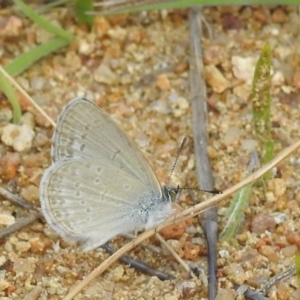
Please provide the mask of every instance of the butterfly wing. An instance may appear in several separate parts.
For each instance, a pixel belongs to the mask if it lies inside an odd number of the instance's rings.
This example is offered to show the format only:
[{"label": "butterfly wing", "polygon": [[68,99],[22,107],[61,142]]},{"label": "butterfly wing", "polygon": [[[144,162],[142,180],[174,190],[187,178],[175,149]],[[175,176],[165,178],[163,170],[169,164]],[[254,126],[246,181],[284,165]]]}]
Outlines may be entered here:
[{"label": "butterfly wing", "polygon": [[59,234],[68,241],[75,241],[80,243],[82,250],[86,251],[91,250],[101,245],[110,239],[120,234],[129,232],[144,227],[148,219],[148,215],[155,207],[161,196],[161,189],[147,191],[140,182],[123,171],[113,166],[107,166],[97,161],[89,159],[79,159],[75,158],[58,161],[46,170],[42,178],[40,188],[40,196],[42,211],[49,225]]},{"label": "butterfly wing", "polygon": [[155,175],[150,165],[133,141],[129,139],[111,118],[109,115],[92,102],[82,98],[76,98],[67,105],[60,116],[53,138],[51,154],[53,162],[66,158],[93,158],[105,164],[122,170],[133,177],[134,177],[145,185],[156,190],[159,184]]}]

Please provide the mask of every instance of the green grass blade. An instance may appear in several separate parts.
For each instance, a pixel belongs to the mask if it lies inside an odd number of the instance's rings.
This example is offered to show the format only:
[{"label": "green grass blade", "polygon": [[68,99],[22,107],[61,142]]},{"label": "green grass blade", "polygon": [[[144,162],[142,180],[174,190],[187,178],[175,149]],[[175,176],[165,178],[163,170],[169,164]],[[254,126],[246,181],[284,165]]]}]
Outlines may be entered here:
[{"label": "green grass blade", "polygon": [[[253,126],[255,137],[257,141],[258,145],[258,151],[262,159],[262,163],[267,163],[273,158],[274,152],[274,143],[271,136],[271,122],[270,118],[271,102],[271,97],[270,93],[271,85],[271,77],[270,73],[271,69],[271,50],[269,44],[266,44],[263,49],[261,53],[260,57],[256,65],[253,81],[252,89],[250,98],[252,103],[253,115]],[[270,171],[264,176],[264,180],[270,178]]]},{"label": "green grass blade", "polygon": [[83,0],[85,1],[79,0],[74,0],[74,7],[77,19],[78,19],[79,23],[87,24],[90,27],[92,27],[94,20],[94,16],[85,13],[88,11],[94,10],[93,9],[93,1],[91,0]]},{"label": "green grass blade", "polygon": [[70,42],[73,40],[73,35],[67,31],[64,30],[60,27],[53,24],[43,17],[36,12],[20,0],[13,0],[14,2],[21,10],[25,15],[38,25],[45,30],[51,33],[56,36],[66,40]]},{"label": "green grass blade", "polygon": [[39,6],[34,9],[36,11],[34,12],[43,13],[54,7],[58,7],[59,6],[64,5],[70,2],[72,0],[57,0],[50,2]]},{"label": "green grass blade", "polygon": [[21,108],[18,99],[17,95],[13,87],[7,78],[5,78],[0,72],[0,90],[4,93],[11,104],[13,109],[13,123],[18,123],[21,117]]},{"label": "green grass blade", "polygon": [[264,155],[263,160],[264,163],[266,163],[272,160],[274,156],[274,145],[275,147],[274,141],[270,139],[270,140],[266,142],[265,147]]},{"label": "green grass blade", "polygon": [[249,186],[246,186],[238,192],[236,193],[228,209],[225,216],[227,220],[226,224],[220,235],[221,239],[229,241],[232,237],[233,238],[236,233],[237,232],[244,217],[244,212],[248,204],[248,201],[252,191],[252,185],[247,185]]},{"label": "green grass blade", "polygon": [[[229,208],[227,209],[225,217],[227,220],[226,224],[220,235],[221,238],[228,241],[236,234],[244,217],[244,212],[248,204],[252,189],[253,184],[249,184],[251,185],[246,186],[238,192],[235,195],[233,199],[230,204]],[[257,151],[253,151],[251,155],[247,170],[248,175],[252,173],[255,168],[259,165],[259,159]]]},{"label": "green grass blade", "polygon": [[296,276],[298,280],[298,284],[300,289],[300,252],[296,252],[295,257],[295,270]]},{"label": "green grass blade", "polygon": [[25,70],[31,65],[38,60],[43,57],[46,56],[52,52],[64,47],[69,44],[69,41],[61,38],[56,38],[44,44],[36,47],[21,55],[8,64],[4,67],[5,71],[11,75],[11,76],[15,76],[21,73]]},{"label": "green grass blade", "polygon": [[[97,10],[97,14],[105,15],[114,14],[130,13],[150,10],[171,9],[181,8],[194,6],[201,5],[206,6],[229,5],[253,5],[262,4],[262,1],[258,0],[213,0],[176,0],[172,1],[160,1],[159,3],[141,4],[132,1],[128,1],[131,5],[126,4],[113,8],[108,7],[98,12]],[[282,1],[274,0],[264,0],[263,3],[265,5],[271,5],[282,4]],[[286,5],[299,5],[299,0],[287,0],[283,3]],[[94,6],[103,6],[102,2],[97,5],[96,2]]]}]

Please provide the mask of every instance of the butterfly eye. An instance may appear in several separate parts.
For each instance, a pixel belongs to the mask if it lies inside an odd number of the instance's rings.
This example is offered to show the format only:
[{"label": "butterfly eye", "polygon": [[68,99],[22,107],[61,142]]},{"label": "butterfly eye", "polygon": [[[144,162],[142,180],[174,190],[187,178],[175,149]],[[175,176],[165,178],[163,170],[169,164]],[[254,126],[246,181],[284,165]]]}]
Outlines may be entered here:
[{"label": "butterfly eye", "polygon": [[177,200],[178,194],[180,190],[179,188],[175,188],[163,187],[163,192],[165,199],[166,199],[171,202],[175,202]]}]

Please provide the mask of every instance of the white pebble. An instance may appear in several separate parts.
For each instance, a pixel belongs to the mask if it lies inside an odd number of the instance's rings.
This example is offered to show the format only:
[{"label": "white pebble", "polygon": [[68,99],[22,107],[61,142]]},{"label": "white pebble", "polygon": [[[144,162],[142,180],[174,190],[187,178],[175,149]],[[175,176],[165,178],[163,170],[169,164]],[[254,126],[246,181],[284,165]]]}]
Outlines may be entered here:
[{"label": "white pebble", "polygon": [[287,215],[284,213],[276,212],[272,214],[272,218],[273,217],[275,222],[277,223],[275,224],[280,224],[286,222],[288,219]]},{"label": "white pebble", "polygon": [[8,146],[12,146],[15,151],[20,152],[29,150],[31,148],[33,139],[34,139],[35,135],[34,131],[27,125],[25,124],[21,125],[9,124],[4,127],[3,126],[1,140]]},{"label": "white pebble", "polygon": [[119,78],[107,65],[103,64],[96,69],[94,73],[94,80],[100,83],[111,84],[117,83],[119,82]]},{"label": "white pebble", "polygon": [[15,223],[15,219],[12,215],[4,214],[0,214],[0,225],[7,226],[11,225],[11,224]]},{"label": "white pebble", "polygon": [[240,80],[248,81],[252,80],[257,60],[255,57],[248,57],[232,56],[231,63],[232,61],[232,67],[234,75],[237,79],[242,79]]},{"label": "white pebble", "polygon": [[246,150],[250,152],[254,150],[256,148],[257,142],[255,140],[251,139],[246,139],[242,141],[241,144],[242,149]]},{"label": "white pebble", "polygon": [[229,145],[240,140],[240,135],[241,137],[242,131],[237,127],[236,127],[232,126],[234,127],[229,127],[225,135],[223,140],[225,145]]},{"label": "white pebble", "polygon": [[46,80],[45,78],[40,76],[36,76],[31,79],[31,88],[34,90],[43,90],[45,88]]},{"label": "white pebble", "polygon": [[21,241],[20,241],[14,246],[16,247],[16,251],[19,252],[27,252],[30,248],[31,246],[29,242]]}]

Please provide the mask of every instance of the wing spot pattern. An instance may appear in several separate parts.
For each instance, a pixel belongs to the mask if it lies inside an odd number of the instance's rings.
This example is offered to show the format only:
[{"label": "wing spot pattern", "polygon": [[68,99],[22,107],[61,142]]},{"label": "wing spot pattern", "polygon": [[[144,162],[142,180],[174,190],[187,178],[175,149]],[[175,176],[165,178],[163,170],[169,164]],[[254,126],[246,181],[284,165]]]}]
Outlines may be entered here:
[{"label": "wing spot pattern", "polygon": [[119,154],[121,153],[120,149],[118,149],[113,153],[112,160],[114,161]]},{"label": "wing spot pattern", "polygon": [[80,151],[84,151],[85,147],[85,144],[81,144],[80,149]]},{"label": "wing spot pattern", "polygon": [[78,168],[73,166],[69,169],[71,174],[78,177],[81,176],[81,170]]},{"label": "wing spot pattern", "polygon": [[[70,148],[66,148],[65,151],[66,156],[72,156],[73,154],[73,150]],[[70,145],[69,143],[68,147],[72,147],[71,143]]]},{"label": "wing spot pattern", "polygon": [[100,174],[102,173],[102,167],[98,167],[96,170],[97,173]]},{"label": "wing spot pattern", "polygon": [[101,191],[100,194],[100,203],[103,203],[105,201],[105,197],[108,192],[108,190],[104,191]]},{"label": "wing spot pattern", "polygon": [[55,217],[59,219],[62,219],[62,213],[60,211],[56,211],[55,213]]},{"label": "wing spot pattern", "polygon": [[77,181],[74,183],[74,187],[77,188],[79,188],[81,186],[81,182]]},{"label": "wing spot pattern", "polygon": [[100,182],[100,177],[99,179],[98,177],[94,179],[94,183],[97,184],[101,183]]},{"label": "wing spot pattern", "polygon": [[131,189],[131,185],[129,184],[124,184],[124,186],[123,186],[126,191],[130,190]]},{"label": "wing spot pattern", "polygon": [[75,195],[78,199],[81,195],[81,194],[80,190],[76,190],[75,193]]}]

